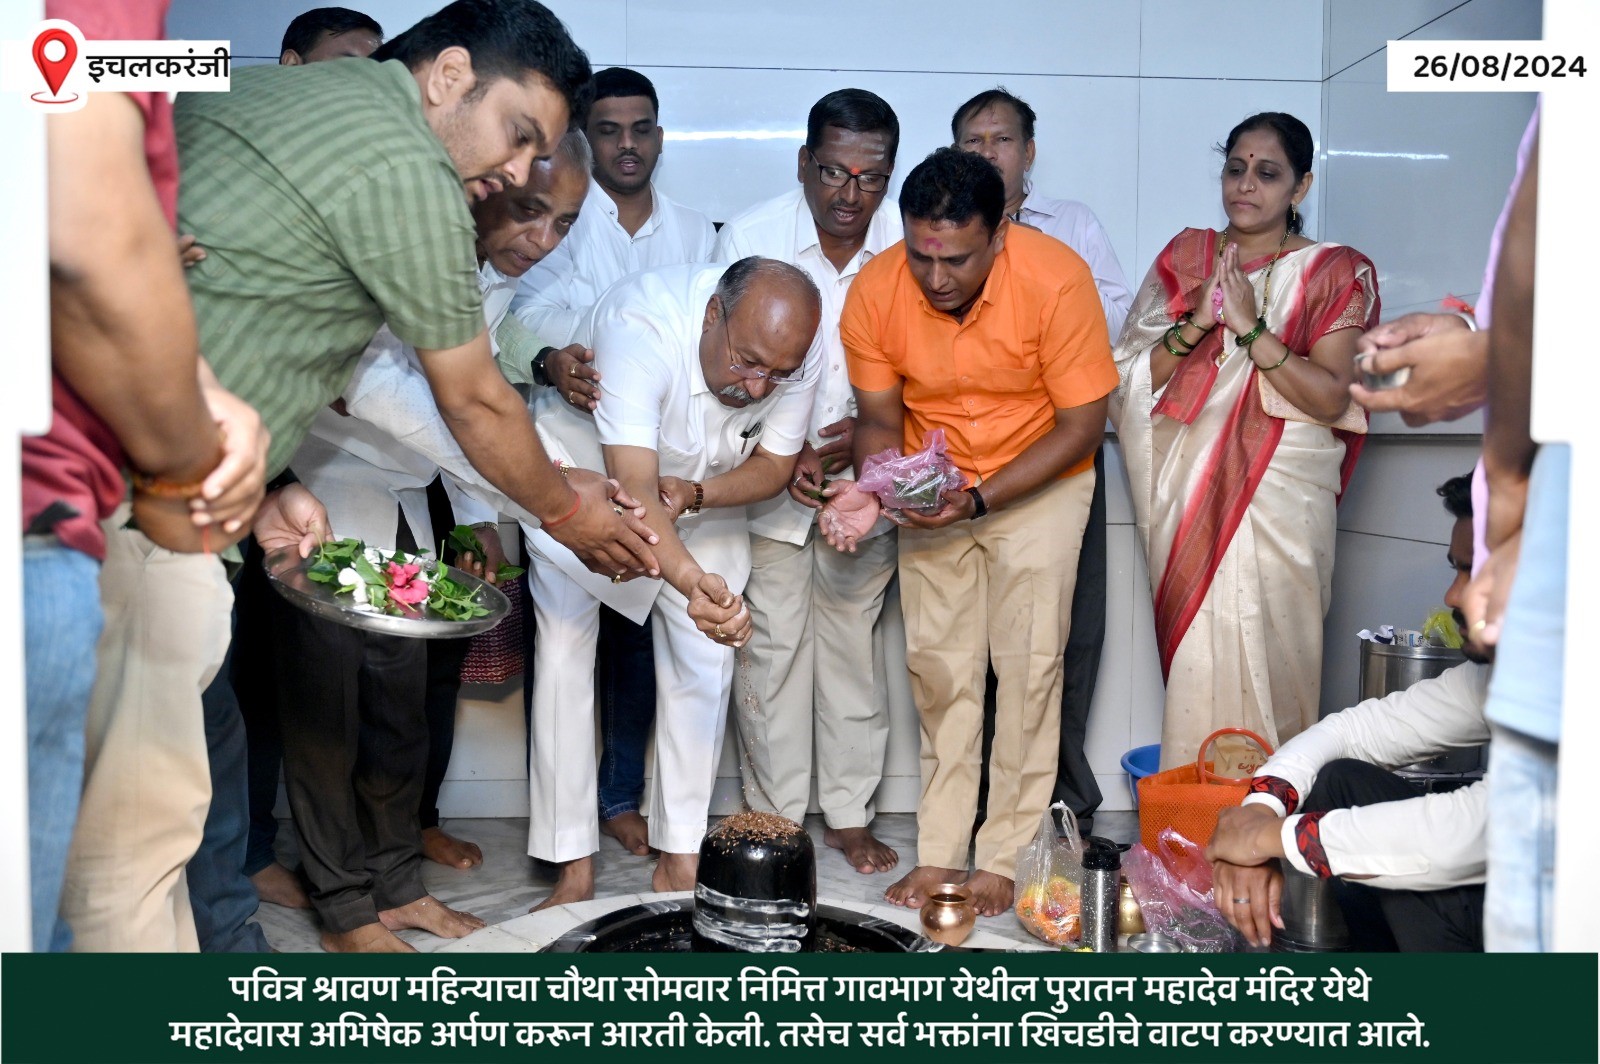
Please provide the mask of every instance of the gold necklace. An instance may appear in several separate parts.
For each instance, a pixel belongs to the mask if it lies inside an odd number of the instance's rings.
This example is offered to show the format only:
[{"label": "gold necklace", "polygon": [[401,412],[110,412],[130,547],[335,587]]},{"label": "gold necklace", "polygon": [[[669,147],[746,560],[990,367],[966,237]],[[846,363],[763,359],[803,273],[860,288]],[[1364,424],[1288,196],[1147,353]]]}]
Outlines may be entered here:
[{"label": "gold necklace", "polygon": [[[1289,232],[1286,227],[1277,249],[1266,270],[1261,305],[1258,318],[1263,320],[1269,301],[1272,275],[1277,262],[1283,254]],[[1217,352],[1216,363],[1220,367],[1229,354],[1227,347],[1227,336],[1225,332]],[[1221,233],[1217,253],[1219,261],[1230,239],[1226,228]],[[1234,336],[1234,351],[1238,350],[1237,336]]]}]

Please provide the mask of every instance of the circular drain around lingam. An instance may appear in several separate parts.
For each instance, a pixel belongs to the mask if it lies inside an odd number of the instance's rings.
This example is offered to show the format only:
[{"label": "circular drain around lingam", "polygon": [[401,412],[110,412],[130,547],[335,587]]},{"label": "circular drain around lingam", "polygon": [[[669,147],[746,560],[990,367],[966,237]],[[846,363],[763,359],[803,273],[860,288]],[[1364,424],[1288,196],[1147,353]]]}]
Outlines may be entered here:
[{"label": "circular drain around lingam", "polygon": [[[691,952],[693,932],[694,902],[688,898],[629,906],[575,927],[539,951],[550,953],[615,952]],[[817,905],[816,952],[929,952],[941,950],[942,946],[894,923],[827,904]]]}]

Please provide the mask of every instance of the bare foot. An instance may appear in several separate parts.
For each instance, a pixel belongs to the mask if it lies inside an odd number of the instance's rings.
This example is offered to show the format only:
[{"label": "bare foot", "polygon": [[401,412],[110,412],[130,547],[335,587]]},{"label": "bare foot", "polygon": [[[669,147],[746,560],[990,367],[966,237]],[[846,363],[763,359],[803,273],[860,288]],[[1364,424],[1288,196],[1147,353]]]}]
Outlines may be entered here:
[{"label": "bare foot", "polygon": [[323,931],[320,936],[321,948],[330,953],[398,953],[417,952],[414,947],[400,939],[381,923],[374,923],[341,933]]},{"label": "bare foot", "polygon": [[637,856],[649,856],[651,851],[648,842],[648,829],[647,822],[637,810],[624,812],[612,818],[600,821],[601,832],[617,840],[626,850]]},{"label": "bare foot", "polygon": [[293,909],[311,909],[312,904],[296,873],[279,862],[275,861],[250,877],[261,901]]},{"label": "bare foot", "polygon": [[484,921],[470,914],[452,909],[430,895],[424,896],[406,905],[381,911],[379,917],[382,925],[392,931],[407,929],[420,929],[444,938],[461,938],[487,925]]},{"label": "bare foot", "polygon": [[530,913],[550,907],[593,899],[594,893],[593,857],[585,857],[562,864],[555,888],[547,898],[529,909]]},{"label": "bare foot", "polygon": [[483,864],[483,853],[476,844],[455,838],[437,827],[423,829],[421,834],[422,850],[424,857],[442,865],[459,869],[467,869]]},{"label": "bare foot", "polygon": [[840,829],[826,828],[824,834],[824,841],[827,846],[843,851],[845,858],[859,873],[870,874],[889,871],[898,864],[898,853],[873,836],[866,827]]},{"label": "bare foot", "polygon": [[980,869],[967,879],[966,885],[971,892],[976,913],[983,916],[995,916],[1010,909],[1014,903],[1015,887],[1012,879]]},{"label": "bare foot", "polygon": [[963,882],[968,872],[964,869],[918,865],[885,891],[885,898],[892,903],[914,909],[921,908],[930,890],[940,884]]},{"label": "bare foot", "polygon": [[966,869],[945,869],[927,864],[919,864],[882,893],[884,898],[897,906],[905,906],[909,909],[922,909],[923,902],[927,901],[931,890],[940,883],[959,883],[966,879]]},{"label": "bare foot", "polygon": [[652,877],[652,890],[659,892],[691,891],[695,888],[698,866],[698,853],[671,853],[663,851]]}]

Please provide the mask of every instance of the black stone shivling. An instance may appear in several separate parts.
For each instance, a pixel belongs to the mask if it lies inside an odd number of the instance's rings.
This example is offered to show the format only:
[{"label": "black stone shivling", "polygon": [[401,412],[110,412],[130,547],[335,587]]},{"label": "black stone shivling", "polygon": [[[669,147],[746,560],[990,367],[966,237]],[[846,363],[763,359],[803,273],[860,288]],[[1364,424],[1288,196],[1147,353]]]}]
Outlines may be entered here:
[{"label": "black stone shivling", "polygon": [[812,841],[801,825],[779,815],[761,812],[747,812],[728,817],[707,834],[701,843],[695,897],[692,949],[704,952],[811,952],[817,949],[816,863]]}]

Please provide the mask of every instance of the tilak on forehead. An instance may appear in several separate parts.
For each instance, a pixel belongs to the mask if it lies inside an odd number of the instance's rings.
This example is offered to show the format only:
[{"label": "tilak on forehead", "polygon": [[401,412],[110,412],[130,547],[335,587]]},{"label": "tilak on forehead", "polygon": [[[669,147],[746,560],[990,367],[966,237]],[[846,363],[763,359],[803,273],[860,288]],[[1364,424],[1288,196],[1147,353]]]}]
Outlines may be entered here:
[{"label": "tilak on forehead", "polygon": [[924,250],[942,250],[944,245],[941,240],[936,237],[928,237],[923,241]]}]

